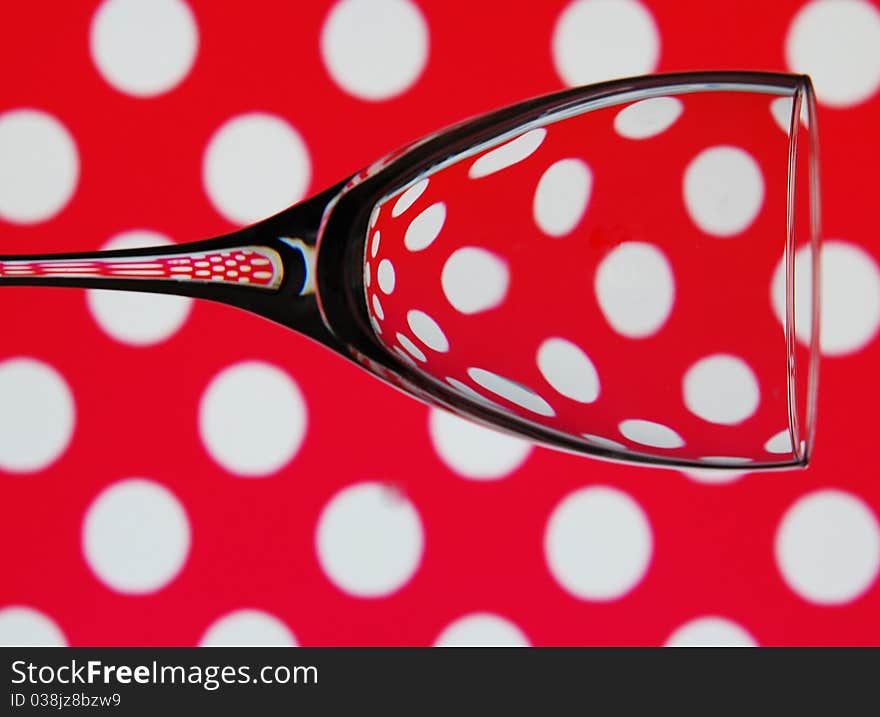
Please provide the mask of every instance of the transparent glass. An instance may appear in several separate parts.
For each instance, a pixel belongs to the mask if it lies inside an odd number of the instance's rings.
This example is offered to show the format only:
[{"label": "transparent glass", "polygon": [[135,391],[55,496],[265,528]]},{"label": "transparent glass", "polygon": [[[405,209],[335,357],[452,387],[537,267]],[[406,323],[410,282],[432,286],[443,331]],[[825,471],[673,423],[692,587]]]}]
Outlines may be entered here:
[{"label": "transparent glass", "polygon": [[[314,198],[231,235],[172,248],[0,258],[0,283],[90,287],[190,295],[231,304],[273,320],[309,336],[419,399],[556,448],[609,459],[662,465],[760,469],[806,465],[813,445],[818,367],[819,182],[815,106],[809,78],[782,74],[717,72],[641,77],[589,86],[542,97],[467,121],[404,147]],[[805,245],[811,260],[796,269],[794,252]]]}]

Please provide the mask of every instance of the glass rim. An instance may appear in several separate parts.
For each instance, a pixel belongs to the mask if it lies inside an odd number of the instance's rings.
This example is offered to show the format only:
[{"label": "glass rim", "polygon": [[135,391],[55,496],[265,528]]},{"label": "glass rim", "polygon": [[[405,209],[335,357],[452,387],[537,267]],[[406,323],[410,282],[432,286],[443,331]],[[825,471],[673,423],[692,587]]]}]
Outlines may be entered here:
[{"label": "glass rim", "polygon": [[[821,208],[819,168],[819,148],[815,93],[809,76],[801,76],[792,103],[789,132],[789,166],[787,208],[787,233],[784,257],[785,267],[785,333],[788,373],[789,429],[793,453],[798,466],[806,467],[812,455],[815,440],[820,356],[821,266]],[[801,248],[809,247],[810,264],[808,282],[811,289],[811,299],[809,308],[811,329],[806,362],[798,358],[795,265],[798,238],[795,233],[796,203],[800,192],[807,192],[809,197],[809,236]],[[808,186],[797,186],[796,180],[798,155],[804,151],[808,153]],[[806,148],[799,142],[801,117],[806,117]],[[806,373],[806,385],[799,385],[798,376]]]}]

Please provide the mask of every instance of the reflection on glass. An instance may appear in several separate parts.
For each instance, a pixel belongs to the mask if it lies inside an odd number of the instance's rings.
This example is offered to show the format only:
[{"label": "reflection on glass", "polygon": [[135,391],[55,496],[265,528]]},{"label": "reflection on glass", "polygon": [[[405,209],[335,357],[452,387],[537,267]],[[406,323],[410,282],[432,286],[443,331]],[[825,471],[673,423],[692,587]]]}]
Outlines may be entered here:
[{"label": "reflection on glass", "polygon": [[[424,380],[453,393],[455,405],[481,407],[485,415],[506,415],[574,442],[577,450],[603,449],[623,457],[641,456],[729,467],[803,462],[810,436],[816,347],[791,337],[794,314],[812,313],[814,305],[804,288],[783,280],[794,272],[792,248],[809,244],[811,204],[807,96],[763,87],[703,85],[621,96],[547,116],[436,163],[411,181],[386,193],[373,210],[364,253],[364,296],[377,342]],[[775,316],[768,289],[782,266],[784,316]]]}]

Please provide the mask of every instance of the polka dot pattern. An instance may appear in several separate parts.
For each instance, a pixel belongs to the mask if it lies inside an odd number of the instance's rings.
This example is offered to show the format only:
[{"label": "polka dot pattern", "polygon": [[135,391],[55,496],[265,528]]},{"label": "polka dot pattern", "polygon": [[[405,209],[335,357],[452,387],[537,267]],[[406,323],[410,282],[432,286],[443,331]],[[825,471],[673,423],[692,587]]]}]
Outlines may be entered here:
[{"label": "polka dot pattern", "polygon": [[136,478],[119,481],[100,493],[87,509],[82,530],[82,548],[85,559],[97,578],[109,588],[126,594],[145,594],[160,590],[175,578],[185,563],[191,542],[191,529],[187,515],[179,500],[165,487],[151,480]]},{"label": "polka dot pattern", "polygon": [[202,647],[228,647],[245,646],[276,647],[292,647],[297,645],[296,639],[288,627],[276,617],[263,611],[254,609],[240,609],[220,617],[209,626],[199,643]]},{"label": "polka dot pattern", "polygon": [[189,4],[181,0],[104,0],[93,15],[90,32],[90,47],[92,60],[102,77],[116,90],[137,97],[153,97],[169,91],[182,82],[195,62],[198,46],[198,25]]},{"label": "polka dot pattern", "polygon": [[[818,93],[823,175],[822,371],[816,451],[805,472],[760,473],[752,464],[790,457],[782,324],[785,161],[791,102],[767,94],[719,111],[708,95],[638,98],[600,110],[568,136],[556,125],[522,127],[462,159],[455,174],[425,172],[394,188],[371,214],[364,269],[370,320],[381,339],[461,397],[551,428],[560,426],[598,449],[729,462],[726,469],[654,470],[556,453],[408,399],[293,333],[227,306],[191,301],[119,294],[102,310],[92,292],[0,286],[4,321],[0,352],[0,540],[4,546],[0,587],[0,644],[143,645],[247,644],[362,645],[500,644],[571,645],[876,645],[880,496],[873,459],[880,251],[874,213],[880,115],[876,0],[703,4],[626,0],[568,0],[515,13],[495,3],[472,4],[467,25],[455,4],[417,0],[302,2],[213,2],[108,0],[54,5],[49,21],[39,3],[8,4],[0,28],[3,92],[0,101],[0,281],[44,269],[5,261],[12,254],[96,250],[136,229],[180,244],[237,229],[331,185],[416,137],[495,107],[593,80],[686,67],[751,67],[811,73]],[[684,379],[700,359],[736,356],[757,379],[758,407],[737,423],[710,422],[687,405]],[[762,193],[750,170],[698,184],[687,202],[685,174],[700,154],[717,147],[740,149],[759,167]],[[804,358],[810,334],[807,236],[798,225],[797,360]],[[589,183],[561,183],[536,202],[542,176],[565,159],[589,168]],[[490,269],[463,270],[449,298],[442,271],[456,250],[478,249]],[[188,270],[245,274],[266,270],[231,255]],[[568,341],[579,353],[557,349],[541,362],[538,351],[549,340]],[[378,283],[384,259],[395,268],[391,294]],[[737,42],[716,42],[731,27],[750,28]],[[422,363],[397,342],[398,332],[426,357]],[[266,381],[235,369],[256,364]]]},{"label": "polka dot pattern", "polygon": [[211,379],[202,396],[198,416],[201,439],[209,455],[221,466],[232,473],[246,477],[262,477],[279,471],[293,459],[302,444],[307,429],[307,411],[305,401],[295,381],[280,368],[260,361],[246,361],[225,368]]},{"label": "polka dot pattern", "polygon": [[19,108],[0,113],[0,219],[17,224],[31,224],[46,221],[62,210],[74,194],[79,176],[79,156],[74,138],[58,118],[42,110],[27,108]]},{"label": "polka dot pattern", "polygon": [[348,594],[366,598],[376,598],[390,595],[403,587],[412,577],[419,565],[424,545],[423,527],[417,510],[407,498],[389,487],[375,482],[366,482],[345,488],[331,499],[320,516],[315,541],[319,560],[324,573],[337,588]]},{"label": "polka dot pattern", "polygon": [[642,579],[648,567],[652,550],[651,528],[642,509],[630,496],[616,489],[602,486],[583,488],[567,496],[554,508],[546,527],[544,545],[548,566],[553,576],[567,592],[583,600],[604,601],[618,599],[634,588]]}]

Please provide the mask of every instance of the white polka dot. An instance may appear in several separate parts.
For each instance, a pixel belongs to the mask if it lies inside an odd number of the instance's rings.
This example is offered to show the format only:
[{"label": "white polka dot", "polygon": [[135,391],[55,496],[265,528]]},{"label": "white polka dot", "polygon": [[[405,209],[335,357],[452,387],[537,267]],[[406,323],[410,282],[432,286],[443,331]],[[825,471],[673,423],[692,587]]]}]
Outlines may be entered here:
[{"label": "white polka dot", "polygon": [[607,254],[598,267],[595,280],[595,292],[603,314],[615,331],[629,338],[641,338],[653,335],[660,329],[669,317],[675,300],[675,283],[671,267],[663,253],[655,246],[641,242],[623,242]]},{"label": "white polka dot", "polygon": [[704,616],[690,621],[676,629],[666,642],[666,646],[671,647],[753,647],[758,644],[748,631],[736,623],[728,619],[714,616]]},{"label": "white polka dot", "polygon": [[369,263],[365,263],[364,275],[365,285],[368,289],[371,284],[371,268]]},{"label": "white polka dot", "polygon": [[401,333],[397,333],[396,338],[402,347],[413,357],[422,362],[426,362],[427,358],[420,348],[413,343],[411,339]]},{"label": "white polka dot", "polygon": [[0,114],[0,218],[15,224],[30,224],[45,221],[53,217],[67,205],[76,188],[79,175],[79,159],[76,145],[70,133],[55,117],[43,111],[31,109],[17,109]]},{"label": "white polka dot", "polygon": [[413,367],[417,367],[417,365],[411,356],[406,353],[403,349],[398,346],[393,346],[392,348],[399,357],[404,360],[404,362]]},{"label": "white polka dot", "polygon": [[880,11],[870,2],[863,0],[819,0],[804,5],[795,16],[787,34],[785,50],[787,64],[791,71],[810,75],[820,102],[833,107],[847,107],[863,102],[875,94],[880,86]]},{"label": "white polka dot", "polygon": [[392,217],[398,217],[413,205],[424,192],[427,188],[429,182],[429,178],[424,178],[409,188],[401,194],[395,203],[392,209]]},{"label": "white polka dot", "polygon": [[434,644],[438,647],[526,647],[530,646],[529,640],[518,626],[501,616],[489,613],[472,613],[456,620],[447,626],[437,638]]},{"label": "white polka dot", "polygon": [[29,607],[16,605],[0,608],[0,646],[9,647],[66,647],[67,643],[65,636],[54,620],[42,612]]},{"label": "white polka dot", "polygon": [[790,133],[793,102],[792,97],[779,97],[770,102],[770,111],[773,118],[782,131],[788,134]]},{"label": "white polka dot", "polygon": [[[823,242],[821,252],[821,295],[820,316],[821,324],[820,343],[822,353],[829,356],[841,356],[860,350],[874,339],[880,326],[880,270],[872,256],[860,247],[845,241],[831,240]],[[797,251],[795,257],[795,313],[798,339],[807,344],[810,340],[812,319],[812,289],[811,274],[812,252],[808,245]],[[772,301],[777,318],[784,324],[785,310],[785,263],[781,259],[773,276]]]},{"label": "white polka dot", "polygon": [[[192,308],[193,299],[180,296],[91,289],[87,291],[87,302],[91,314],[102,330],[114,339],[123,343],[138,346],[151,345],[167,340],[183,326]],[[116,235],[101,248],[108,250],[163,246],[173,244],[167,237],[156,232],[144,230],[135,230]]]},{"label": "white polka dot", "polygon": [[407,314],[407,322],[414,335],[424,344],[433,350],[441,353],[445,353],[449,351],[449,343],[447,338],[441,328],[434,319],[424,312],[417,310],[410,310]]},{"label": "white polka dot", "polygon": [[555,411],[545,400],[530,388],[488,371],[480,368],[469,368],[467,371],[468,375],[473,381],[487,390],[523,408],[543,416],[555,416]]},{"label": "white polka dot", "polygon": [[760,390],[754,373],[747,363],[738,357],[725,354],[715,354],[698,360],[685,373],[683,381],[683,393],[685,404],[692,413],[709,422],[724,425],[734,425],[742,422],[754,414],[758,407],[760,399]]},{"label": "white polka dot", "polygon": [[389,259],[383,259],[380,263],[378,268],[377,275],[378,283],[381,290],[386,294],[391,294],[394,290],[396,282],[396,276],[393,264]]},{"label": "white polka dot", "polygon": [[684,108],[682,102],[674,97],[655,97],[636,102],[622,109],[615,117],[614,126],[617,133],[624,137],[637,140],[652,137],[660,134],[672,126],[682,114]]},{"label": "white polka dot", "polygon": [[480,403],[487,404],[497,407],[499,407],[497,403],[481,395],[471,387],[456,379],[451,377],[446,377],[446,382],[454,388],[461,394]]},{"label": "white polka dot", "polygon": [[792,453],[793,448],[789,429],[784,429],[773,435],[764,445],[765,450],[771,453],[778,454],[788,454]]},{"label": "white polka dot", "polygon": [[536,151],[543,141],[547,133],[546,129],[542,127],[528,131],[480,156],[471,166],[469,170],[469,178],[476,179],[484,177],[509,167],[524,160]]},{"label": "white polka dot", "polygon": [[371,244],[371,257],[375,258],[378,252],[380,245],[381,236],[379,230],[376,230],[373,236]]},{"label": "white polka dot", "polygon": [[90,48],[92,60],[103,78],[118,91],[138,97],[151,97],[167,92],[179,84],[189,72],[196,58],[199,40],[197,23],[189,6],[179,0],[104,0],[93,17],[90,34]]},{"label": "white polka dot", "polygon": [[372,326],[377,335],[381,335],[383,333],[381,327],[375,317],[371,315],[369,318]]},{"label": "white polka dot", "polygon": [[429,430],[432,443],[438,455],[450,469],[466,478],[478,480],[493,480],[503,478],[515,471],[525,462],[532,450],[532,444],[522,439],[483,426],[440,409],[431,409],[429,416]]},{"label": "white polka dot", "polygon": [[624,492],[610,487],[594,486],[576,490],[563,499],[554,509],[548,521],[544,539],[545,558],[551,573],[564,589],[581,599],[599,601],[613,600],[622,597],[639,583],[648,569],[652,552],[652,537],[650,524],[644,512],[637,502]]},{"label": "white polka dot", "polygon": [[380,302],[378,295],[373,294],[372,299],[372,303],[373,309],[375,313],[379,320],[384,320],[385,317],[383,308]]},{"label": "white polka dot", "polygon": [[378,220],[381,210],[381,205],[376,205],[373,210],[370,217],[369,224],[370,229],[374,228]]},{"label": "white polka dot", "polygon": [[178,499],[165,487],[151,480],[132,478],[115,483],[99,494],[86,511],[82,534],[82,546],[87,563],[99,579],[112,589],[122,593],[139,594],[152,593],[164,587],[178,575],[186,560],[190,549],[191,533],[187,514]]},{"label": "white polka dot", "polygon": [[211,381],[202,396],[199,408],[199,431],[208,453],[225,469],[240,476],[255,477],[265,476],[280,470],[292,460],[300,448],[306,433],[307,413],[305,401],[298,386],[288,374],[276,366],[259,361],[242,361],[220,371]]},{"label": "white polka dot", "polygon": [[250,609],[240,609],[225,615],[210,625],[199,642],[202,647],[234,647],[239,646],[270,647],[290,647],[297,646],[296,638],[287,626],[276,617],[262,610]]},{"label": "white polka dot", "polygon": [[880,566],[880,526],[872,510],[859,498],[847,492],[829,489],[815,491],[800,498],[787,510],[780,523],[775,542],[776,561],[785,581],[792,590],[807,601],[827,605],[847,603],[858,598],[876,581]]},{"label": "white polka dot", "polygon": [[536,188],[533,204],[533,213],[536,224],[544,233],[554,237],[561,237],[571,232],[580,222],[586,210],[592,187],[592,172],[584,161],[573,158],[558,160],[544,172]]},{"label": "white polka dot", "polygon": [[484,249],[473,247],[463,247],[454,252],[445,263],[441,275],[441,281],[444,293],[449,303],[461,313],[472,314],[491,309],[502,304],[506,296],[510,280],[508,267],[503,259]]},{"label": "white polka dot", "polygon": [[446,221],[446,203],[439,202],[428,207],[415,217],[409,225],[405,234],[404,241],[405,246],[411,251],[421,251],[434,242]]},{"label": "white polka dot", "polygon": [[748,471],[743,471],[727,469],[697,468],[685,468],[680,471],[688,478],[697,483],[712,485],[722,485],[734,482],[746,475]]},{"label": "white polka dot", "polygon": [[324,63],[333,80],[345,91],[358,98],[370,101],[386,100],[402,93],[411,87],[421,74],[427,62],[429,53],[429,29],[421,12],[415,4],[406,0],[340,0],[333,7],[327,17],[321,33],[321,52]]},{"label": "white polka dot", "polygon": [[581,435],[587,442],[601,448],[618,451],[625,451],[628,449],[624,445],[616,441],[592,434],[585,433]]},{"label": "white polka dot", "polygon": [[764,198],[764,182],[760,167],[751,155],[737,147],[722,145],[705,149],[692,160],[685,171],[683,183],[684,200],[690,217],[701,230],[714,236],[727,237],[736,235],[746,230],[756,218],[762,207]]},{"label": "white polka dot", "polygon": [[321,567],[333,583],[344,592],[360,597],[384,597],[400,589],[413,577],[421,560],[424,543],[423,529],[418,512],[408,499],[394,490],[376,482],[363,482],[344,489],[335,495],[321,513],[317,527],[316,546]]},{"label": "white polka dot", "polygon": [[210,139],[204,156],[203,179],[207,193],[217,211],[230,222],[243,225],[258,221],[288,207],[303,198],[310,184],[311,166],[308,149],[297,131],[281,117],[259,112],[251,112],[234,117],[223,124]]},{"label": "white polka dot", "polygon": [[567,85],[574,86],[651,73],[658,64],[660,52],[660,37],[652,15],[643,4],[634,0],[575,0],[566,7],[557,20],[552,39],[553,61],[558,74]]},{"label": "white polka dot", "polygon": [[620,423],[619,428],[622,435],[634,442],[651,447],[662,448],[680,448],[686,444],[679,434],[672,429],[659,423],[641,419],[627,419]]},{"label": "white polka dot", "polygon": [[591,403],[598,399],[600,391],[599,376],[593,363],[583,350],[572,342],[561,338],[549,338],[542,343],[537,353],[537,363],[540,371],[549,384],[562,395],[582,403]]},{"label": "white polka dot", "polygon": [[19,357],[0,362],[0,466],[5,472],[28,473],[45,469],[61,456],[70,443],[75,425],[76,411],[73,397],[67,382],[52,366],[33,358]]}]

